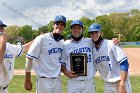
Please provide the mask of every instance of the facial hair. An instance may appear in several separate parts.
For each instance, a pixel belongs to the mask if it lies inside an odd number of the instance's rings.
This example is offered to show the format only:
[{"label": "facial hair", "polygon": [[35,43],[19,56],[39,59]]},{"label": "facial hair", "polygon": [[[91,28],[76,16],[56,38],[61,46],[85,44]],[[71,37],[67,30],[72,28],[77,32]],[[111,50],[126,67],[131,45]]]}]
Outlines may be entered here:
[{"label": "facial hair", "polygon": [[84,36],[82,35],[79,37],[74,37],[72,34],[71,36],[75,41],[77,41],[82,40],[80,39]]}]

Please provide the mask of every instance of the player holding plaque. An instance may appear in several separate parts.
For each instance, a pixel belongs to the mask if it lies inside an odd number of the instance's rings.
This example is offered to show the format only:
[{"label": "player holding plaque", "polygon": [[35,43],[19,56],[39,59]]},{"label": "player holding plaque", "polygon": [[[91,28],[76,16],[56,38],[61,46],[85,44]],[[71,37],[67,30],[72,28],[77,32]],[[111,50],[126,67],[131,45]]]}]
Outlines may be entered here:
[{"label": "player holding plaque", "polygon": [[95,74],[95,71],[93,63],[93,58],[92,51],[93,43],[91,38],[84,38],[83,35],[84,30],[83,29],[83,25],[81,21],[79,20],[74,20],[76,21],[72,21],[71,26],[71,37],[73,37],[69,40],[65,41],[64,48],[64,52],[60,61],[62,65],[62,71],[68,78],[69,76],[67,91],[67,93],[95,93],[95,87],[93,78]]}]

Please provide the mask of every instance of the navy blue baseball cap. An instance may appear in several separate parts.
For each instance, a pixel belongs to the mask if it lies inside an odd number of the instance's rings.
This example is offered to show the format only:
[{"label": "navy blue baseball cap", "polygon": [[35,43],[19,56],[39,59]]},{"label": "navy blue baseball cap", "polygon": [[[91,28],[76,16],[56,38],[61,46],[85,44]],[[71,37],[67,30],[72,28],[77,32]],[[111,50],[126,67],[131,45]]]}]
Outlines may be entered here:
[{"label": "navy blue baseball cap", "polygon": [[0,27],[7,27],[7,25],[6,24],[2,24],[4,23],[0,20]]},{"label": "navy blue baseball cap", "polygon": [[90,25],[89,29],[89,33],[92,32],[97,31],[101,31],[101,26],[97,23],[92,23],[94,24]]},{"label": "navy blue baseball cap", "polygon": [[80,25],[83,29],[83,25],[82,21],[78,20],[73,20],[71,23],[71,27],[70,25],[71,29],[73,25]]},{"label": "navy blue baseball cap", "polygon": [[66,25],[66,17],[63,16],[63,15],[59,15],[55,17],[54,22],[55,23],[59,21],[61,21],[65,23]]}]

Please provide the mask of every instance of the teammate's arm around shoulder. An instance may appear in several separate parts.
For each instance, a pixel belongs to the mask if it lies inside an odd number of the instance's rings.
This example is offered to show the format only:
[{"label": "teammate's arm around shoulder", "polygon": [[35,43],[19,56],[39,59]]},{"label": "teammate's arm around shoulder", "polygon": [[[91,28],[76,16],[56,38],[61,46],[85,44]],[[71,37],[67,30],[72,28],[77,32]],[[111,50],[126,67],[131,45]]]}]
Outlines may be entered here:
[{"label": "teammate's arm around shoulder", "polygon": [[24,86],[26,90],[31,91],[32,89],[31,75],[32,63],[33,60],[30,58],[26,57],[26,61],[25,68],[26,66],[25,73],[26,77],[25,75],[25,81]]},{"label": "teammate's arm around shoulder", "polygon": [[0,37],[0,63],[3,61],[5,52],[6,46],[7,37],[5,33],[3,33]]},{"label": "teammate's arm around shoulder", "polygon": [[34,40],[31,41],[23,45],[23,51],[24,53],[28,51],[30,47]]},{"label": "teammate's arm around shoulder", "polygon": [[118,38],[114,38],[112,39],[113,43],[113,44],[118,45],[120,44],[120,40]]}]

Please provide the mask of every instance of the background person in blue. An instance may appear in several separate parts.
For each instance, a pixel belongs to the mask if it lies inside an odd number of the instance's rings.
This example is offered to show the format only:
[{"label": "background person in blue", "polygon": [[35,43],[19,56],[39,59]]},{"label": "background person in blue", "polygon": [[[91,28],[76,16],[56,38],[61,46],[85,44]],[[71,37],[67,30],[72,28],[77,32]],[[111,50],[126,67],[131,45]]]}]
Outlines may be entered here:
[{"label": "background person in blue", "polygon": [[31,69],[33,64],[33,68],[37,76],[37,82],[36,93],[62,93],[61,74],[60,76],[61,69],[61,65],[59,62],[59,60],[62,54],[63,50],[63,42],[64,44],[63,36],[61,35],[64,30],[64,29],[66,25],[66,19],[64,16],[60,15],[59,15],[55,17],[53,26],[53,30],[51,33],[47,33],[39,36],[35,39],[28,52],[26,56],[26,72],[25,85],[25,89],[30,91],[32,90],[31,73]]},{"label": "background person in blue", "polygon": [[93,41],[95,44],[93,50],[93,55],[95,65],[98,71],[104,80],[105,82],[105,88],[104,93],[132,93],[131,88],[131,86],[128,74],[128,70],[129,66],[128,59],[126,55],[123,51],[122,48],[116,45],[115,46],[111,40],[104,39],[102,36],[101,27],[99,24],[95,23],[93,23],[89,28],[89,32]]}]

